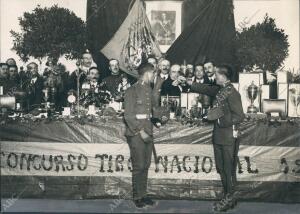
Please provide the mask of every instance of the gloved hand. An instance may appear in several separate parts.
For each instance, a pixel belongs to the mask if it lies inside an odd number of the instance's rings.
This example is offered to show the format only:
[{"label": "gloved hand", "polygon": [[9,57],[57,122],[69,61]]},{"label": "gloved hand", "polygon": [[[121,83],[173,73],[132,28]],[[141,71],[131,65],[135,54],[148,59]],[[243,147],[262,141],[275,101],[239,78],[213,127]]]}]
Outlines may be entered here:
[{"label": "gloved hand", "polygon": [[241,134],[239,129],[234,125],[233,126],[233,137],[237,139],[240,135]]},{"label": "gloved hand", "polygon": [[151,136],[149,135],[142,129],[140,132],[140,135],[144,142],[147,143],[151,143],[153,141]]}]

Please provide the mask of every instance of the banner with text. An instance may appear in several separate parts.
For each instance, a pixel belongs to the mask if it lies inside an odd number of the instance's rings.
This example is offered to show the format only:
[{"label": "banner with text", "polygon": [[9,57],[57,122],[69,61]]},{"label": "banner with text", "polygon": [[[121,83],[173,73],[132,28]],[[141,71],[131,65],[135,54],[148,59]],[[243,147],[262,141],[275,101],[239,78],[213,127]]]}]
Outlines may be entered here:
[{"label": "banner with text", "polygon": [[[118,144],[94,144],[60,143],[18,142],[1,142],[1,176],[101,176],[130,177],[132,168],[128,145],[126,143]],[[149,173],[149,178],[159,179],[208,180],[220,180],[219,176],[216,171],[212,145],[196,144],[157,144],[156,148],[159,162],[155,165],[153,157]],[[251,181],[300,182],[300,147],[262,146],[253,146],[241,145],[239,150],[238,173],[238,181]]]}]

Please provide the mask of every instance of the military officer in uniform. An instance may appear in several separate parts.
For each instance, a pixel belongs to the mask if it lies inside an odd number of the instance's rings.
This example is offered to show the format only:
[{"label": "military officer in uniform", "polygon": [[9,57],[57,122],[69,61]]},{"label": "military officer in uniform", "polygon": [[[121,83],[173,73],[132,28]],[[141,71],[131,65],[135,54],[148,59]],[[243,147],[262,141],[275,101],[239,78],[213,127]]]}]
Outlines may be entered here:
[{"label": "military officer in uniform", "polygon": [[208,120],[214,120],[213,139],[213,143],[216,166],[217,170],[220,175],[224,192],[223,199],[219,202],[214,204],[214,211],[226,211],[232,208],[236,205],[236,199],[233,194],[234,192],[234,185],[233,181],[235,177],[236,169],[233,168],[236,167],[235,160],[237,156],[238,149],[237,138],[239,124],[243,121],[244,117],[240,95],[231,83],[230,78],[232,74],[231,68],[225,64],[216,68],[216,82],[218,86],[216,86],[198,83],[194,83],[187,81],[193,91],[214,97],[213,103],[213,107],[208,114]]},{"label": "military officer in uniform", "polygon": [[147,63],[141,65],[138,71],[139,73],[139,80],[125,92],[124,105],[125,109],[124,113],[124,117],[126,125],[126,134],[127,142],[129,146],[133,169],[132,174],[133,200],[137,208],[142,208],[146,206],[152,206],[156,203],[147,196],[147,188],[148,170],[150,166],[153,147],[153,123],[151,122],[153,101],[153,94],[151,86],[154,80],[154,69],[153,65]]}]

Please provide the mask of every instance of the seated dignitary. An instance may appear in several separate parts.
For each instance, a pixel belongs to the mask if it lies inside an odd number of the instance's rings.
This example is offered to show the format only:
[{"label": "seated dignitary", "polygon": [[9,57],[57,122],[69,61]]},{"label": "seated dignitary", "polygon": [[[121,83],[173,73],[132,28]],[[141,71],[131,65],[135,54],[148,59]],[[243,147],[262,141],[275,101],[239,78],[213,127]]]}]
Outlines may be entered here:
[{"label": "seated dignitary", "polygon": [[77,63],[78,68],[70,75],[68,83],[68,90],[72,89],[76,90],[77,88],[77,77],[80,76],[79,79],[79,87],[81,90],[83,82],[85,82],[87,78],[89,70],[92,67],[96,67],[96,65],[93,61],[92,55],[90,52],[86,51],[82,56],[82,59],[79,61]]},{"label": "seated dignitary", "polygon": [[[199,64],[195,66],[194,76],[192,78],[192,82],[199,83],[209,84],[210,82],[207,76],[204,71],[204,66],[203,64]],[[189,86],[187,90],[184,91],[192,92],[194,91],[190,90],[190,88]]]},{"label": "seated dignitary", "polygon": [[86,51],[87,52],[83,53],[80,66],[80,70],[81,70],[85,73],[87,74],[90,68],[93,67],[97,67],[96,63],[93,60],[92,54],[88,51],[90,50],[86,50]]},{"label": "seated dignitary", "polygon": [[91,89],[92,89],[96,92],[98,92],[98,90],[100,86],[100,72],[97,67],[91,67],[89,70],[88,76],[87,77],[87,81],[84,83],[88,83]]},{"label": "seated dignitary", "polygon": [[89,71],[86,82],[83,83],[82,87],[83,93],[81,94],[80,101],[80,103],[81,101],[83,106],[88,107],[88,105],[94,105],[98,107],[102,106],[102,104],[107,103],[111,100],[111,96],[109,92],[105,88],[101,82],[100,84],[100,71],[95,67],[91,67]]},{"label": "seated dignitary", "polygon": [[180,83],[178,79],[180,70],[180,65],[175,64],[173,65],[172,65],[168,79],[163,82],[161,89],[161,95],[164,96],[168,95],[169,96],[180,96],[181,94],[182,89],[180,85],[178,84]]},{"label": "seated dignitary", "polygon": [[38,65],[34,62],[32,62],[27,65],[27,72],[29,73],[29,77],[27,82],[26,80],[26,91],[28,95],[28,102],[29,110],[31,110],[37,107],[42,103],[43,99],[43,94],[42,89],[43,91],[44,83],[43,78],[39,75],[38,70]]},{"label": "seated dignitary", "polygon": [[159,77],[157,78],[161,78],[163,80],[167,80],[169,76],[170,68],[170,61],[169,61],[165,59],[161,59],[159,63]]},{"label": "seated dignitary", "polygon": [[89,90],[91,92],[96,93],[105,92],[110,94],[110,92],[106,90],[103,83],[101,83],[100,78],[100,72],[98,68],[96,67],[91,67],[88,74],[86,82],[83,83],[83,88]]},{"label": "seated dignitary", "polygon": [[19,79],[18,68],[16,65],[10,65],[8,70],[9,74],[9,79],[14,82],[16,86],[19,85],[20,77]]},{"label": "seated dignitary", "polygon": [[193,64],[187,64],[186,67],[186,73],[187,77],[193,77],[194,75],[194,68]]},{"label": "seated dignitary", "polygon": [[7,83],[9,86],[9,90],[12,92],[16,90],[21,88],[20,81],[20,77],[18,73],[18,67],[15,65],[10,65],[8,69],[9,75],[8,83]]},{"label": "seated dignitary", "polygon": [[4,90],[0,92],[4,94],[8,93],[10,87],[9,80],[9,73],[8,69],[9,67],[7,63],[0,63],[0,87],[2,87],[2,90]]},{"label": "seated dignitary", "polygon": [[119,61],[115,59],[111,59],[109,62],[109,70],[111,71],[111,75],[103,79],[103,83],[107,90],[114,96],[117,94],[118,94],[118,89],[119,83],[123,82],[122,81],[122,79],[121,72],[119,66]]},{"label": "seated dignitary", "polygon": [[212,61],[208,61],[204,64],[204,68],[205,74],[208,78],[209,84],[212,85],[216,85],[215,72],[216,68],[213,62]]},{"label": "seated dignitary", "polygon": [[153,101],[155,106],[159,106],[160,104],[161,87],[163,83],[169,76],[170,67],[170,63],[169,61],[165,59],[161,59],[159,63],[159,65],[157,65],[157,60],[154,58],[149,58],[148,61],[150,63],[153,65],[154,65],[154,76],[153,93],[153,97],[154,97]]},{"label": "seated dignitary", "polygon": [[204,71],[204,66],[203,64],[199,64],[195,66],[195,70],[193,80],[193,82],[200,83],[209,84],[209,80],[207,76]]}]

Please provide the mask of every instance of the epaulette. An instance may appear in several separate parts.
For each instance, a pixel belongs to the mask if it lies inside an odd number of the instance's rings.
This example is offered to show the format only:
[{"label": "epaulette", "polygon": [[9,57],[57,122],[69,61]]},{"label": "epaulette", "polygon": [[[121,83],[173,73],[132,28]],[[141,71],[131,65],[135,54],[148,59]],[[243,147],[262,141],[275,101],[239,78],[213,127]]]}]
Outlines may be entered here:
[{"label": "epaulette", "polygon": [[226,99],[227,99],[227,97],[233,92],[234,88],[234,87],[231,83],[229,84],[220,90],[218,94],[217,93],[216,98],[219,103]]},{"label": "epaulette", "polygon": [[231,92],[235,89],[233,85],[231,83],[229,84],[225,87],[225,92],[228,93],[233,93]]}]

